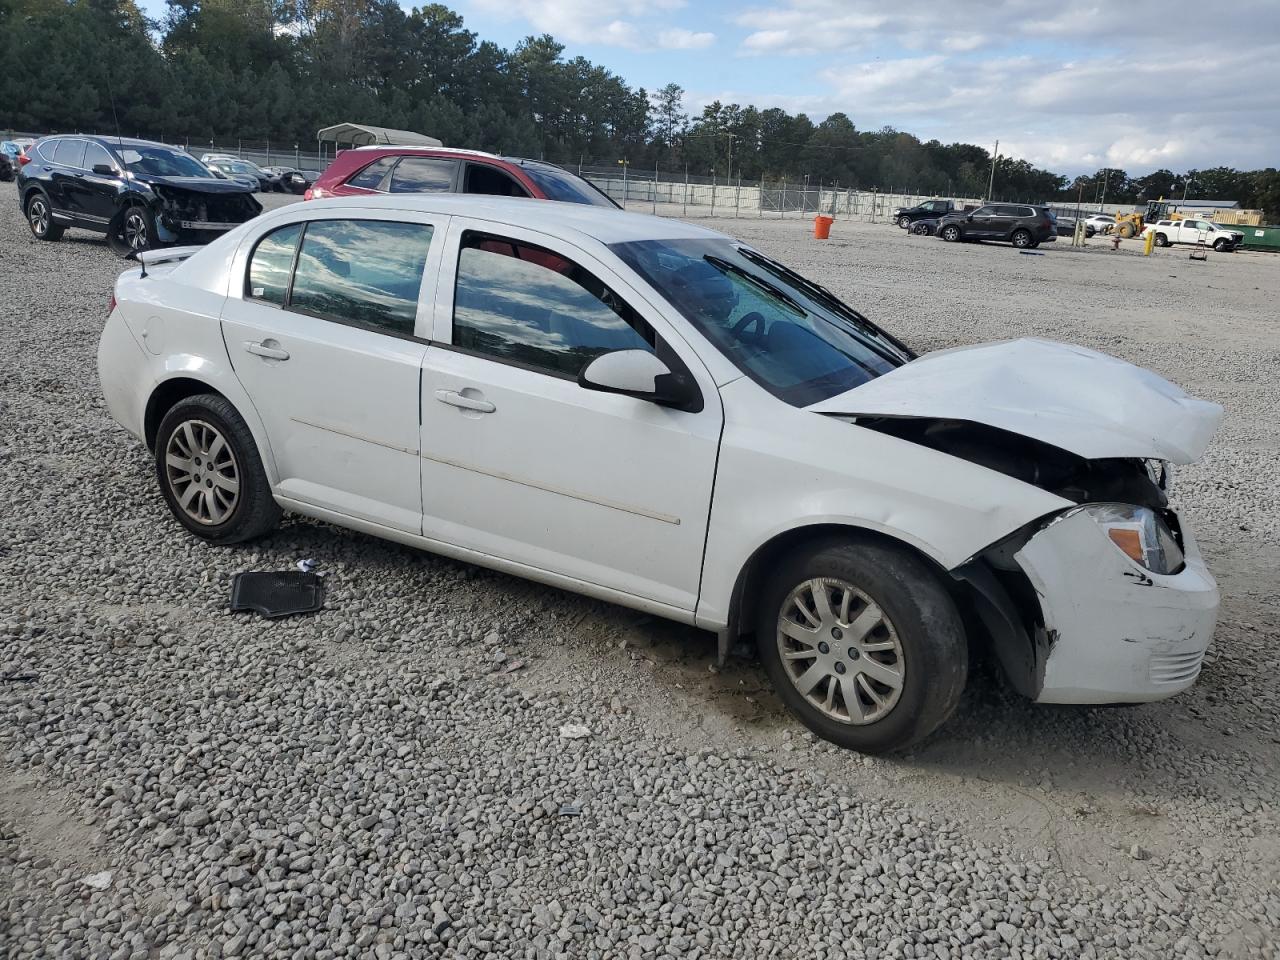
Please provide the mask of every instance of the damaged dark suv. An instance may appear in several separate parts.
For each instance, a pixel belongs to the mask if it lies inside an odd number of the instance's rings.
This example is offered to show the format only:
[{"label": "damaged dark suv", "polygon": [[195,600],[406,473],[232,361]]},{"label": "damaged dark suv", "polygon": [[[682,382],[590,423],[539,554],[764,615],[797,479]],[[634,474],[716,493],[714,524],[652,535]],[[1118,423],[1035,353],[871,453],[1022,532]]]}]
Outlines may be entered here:
[{"label": "damaged dark suv", "polygon": [[63,135],[41,138],[30,151],[31,159],[18,174],[18,199],[33,236],[38,240],[57,241],[69,226],[105,234],[113,250],[122,255],[172,244],[197,244],[207,242],[259,214],[262,208],[248,187],[216,177],[207,167],[180,149],[142,140]]}]

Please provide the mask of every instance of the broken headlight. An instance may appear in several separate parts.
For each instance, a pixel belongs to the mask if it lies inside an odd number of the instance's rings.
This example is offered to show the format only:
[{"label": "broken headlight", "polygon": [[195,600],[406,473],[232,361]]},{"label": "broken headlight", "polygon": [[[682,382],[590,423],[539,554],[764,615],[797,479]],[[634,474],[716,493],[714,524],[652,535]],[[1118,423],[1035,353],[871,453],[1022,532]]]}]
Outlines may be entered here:
[{"label": "broken headlight", "polygon": [[1096,503],[1087,505],[1082,508],[1099,524],[1116,547],[1131,559],[1152,572],[1163,575],[1175,573],[1182,567],[1184,560],[1183,552],[1171,530],[1158,513],[1147,507],[1116,503]]}]

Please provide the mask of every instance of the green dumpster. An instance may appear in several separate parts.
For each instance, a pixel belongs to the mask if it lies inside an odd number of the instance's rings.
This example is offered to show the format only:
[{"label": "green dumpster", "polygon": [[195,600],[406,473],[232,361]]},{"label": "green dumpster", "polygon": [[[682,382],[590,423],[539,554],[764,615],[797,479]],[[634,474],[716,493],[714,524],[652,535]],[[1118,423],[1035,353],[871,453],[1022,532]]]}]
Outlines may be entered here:
[{"label": "green dumpster", "polygon": [[1237,230],[1244,234],[1242,248],[1247,249],[1269,250],[1280,252],[1280,225],[1260,226],[1234,225],[1224,225],[1226,229]]}]

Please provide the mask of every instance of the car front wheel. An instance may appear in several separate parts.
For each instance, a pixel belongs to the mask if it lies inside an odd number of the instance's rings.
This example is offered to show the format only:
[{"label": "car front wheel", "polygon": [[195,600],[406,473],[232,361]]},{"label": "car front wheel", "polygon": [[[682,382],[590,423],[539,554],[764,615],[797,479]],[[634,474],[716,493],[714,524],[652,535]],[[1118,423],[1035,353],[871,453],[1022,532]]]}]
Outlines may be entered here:
[{"label": "car front wheel", "polygon": [[951,242],[957,242],[960,238],[960,232],[959,228],[953,225],[948,225],[941,230],[939,234],[944,241]]},{"label": "car front wheel", "polygon": [[903,749],[928,735],[954,712],[967,678],[968,659],[966,639],[960,617],[948,593],[924,561],[902,548],[876,542],[832,541],[790,555],[778,565],[763,595],[756,629],[760,656],[781,699],[803,724],[833,744],[869,754]]},{"label": "car front wheel", "polygon": [[910,226],[911,222],[910,218],[904,215],[899,217],[897,223],[900,228],[906,229]]},{"label": "car front wheel", "polygon": [[157,432],[154,451],[157,477],[164,497],[172,513],[186,529],[202,539],[217,544],[237,543],[263,535],[277,525],[282,511],[273,499],[252,433],[234,407],[222,396],[203,394],[183,399],[166,413]]},{"label": "car front wheel", "polygon": [[1215,251],[1222,252],[1227,251],[1231,246],[1230,241],[1223,239],[1219,239],[1213,242],[1213,248]]}]

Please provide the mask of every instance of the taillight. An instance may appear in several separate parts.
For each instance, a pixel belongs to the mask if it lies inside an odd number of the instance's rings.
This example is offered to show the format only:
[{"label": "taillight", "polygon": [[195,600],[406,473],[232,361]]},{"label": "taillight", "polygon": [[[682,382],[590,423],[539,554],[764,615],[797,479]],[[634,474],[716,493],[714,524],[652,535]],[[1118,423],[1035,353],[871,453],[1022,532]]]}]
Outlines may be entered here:
[{"label": "taillight", "polygon": [[31,162],[31,157],[25,153],[21,153],[18,158],[20,168]]},{"label": "taillight", "polygon": [[110,315],[116,309],[117,305],[117,301],[113,292],[109,298],[108,315]]},{"label": "taillight", "polygon": [[304,191],[304,200],[317,199],[323,199],[330,194],[324,189],[318,186],[314,186]]},{"label": "taillight", "polygon": [[304,191],[303,198],[304,200],[308,200],[313,199],[313,191],[310,187]]}]

